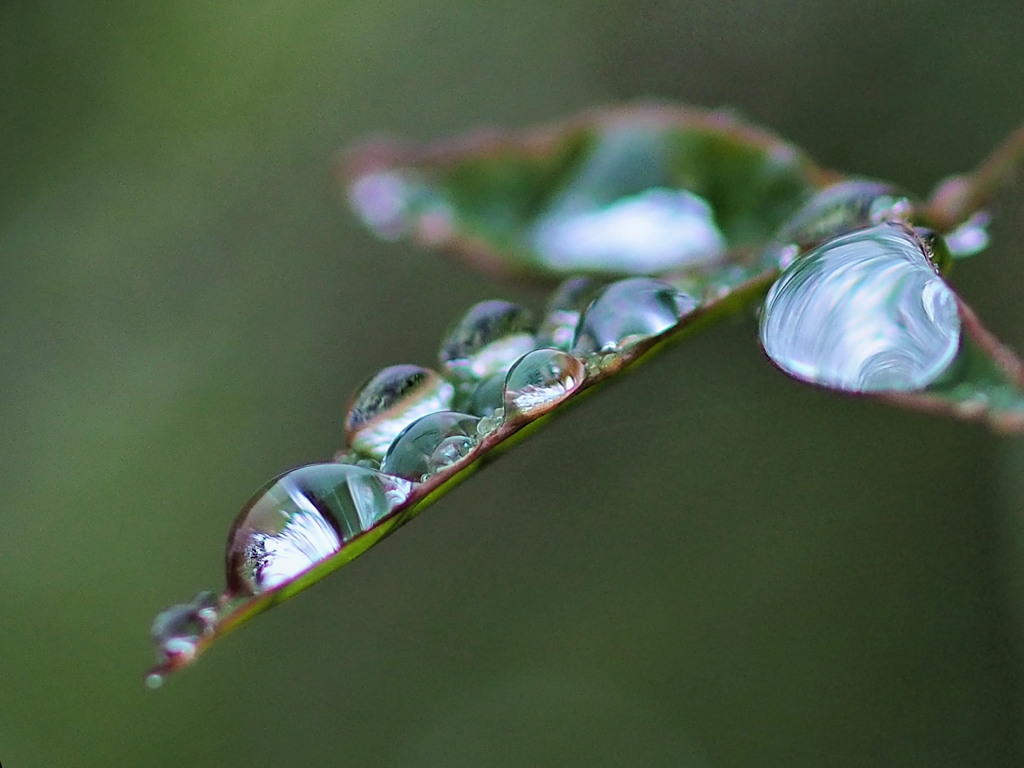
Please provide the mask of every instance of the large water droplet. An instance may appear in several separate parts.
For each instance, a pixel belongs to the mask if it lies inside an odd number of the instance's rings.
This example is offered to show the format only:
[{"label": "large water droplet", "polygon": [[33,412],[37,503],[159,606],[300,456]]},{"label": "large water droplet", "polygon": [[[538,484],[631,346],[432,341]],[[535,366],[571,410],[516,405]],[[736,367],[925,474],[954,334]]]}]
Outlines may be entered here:
[{"label": "large water droplet", "polygon": [[[197,646],[202,637],[211,631],[217,618],[218,598],[214,592],[204,591],[197,594],[191,602],[170,607],[157,615],[151,629],[151,635],[158,651],[166,661],[178,659],[188,661],[195,655]],[[158,675],[147,680],[151,687],[158,687],[162,682],[162,676]]]},{"label": "large water droplet", "polygon": [[783,267],[787,266],[800,252],[838,236],[855,230],[893,220],[906,220],[913,212],[913,204],[908,197],[887,183],[865,179],[848,179],[829,186],[817,192],[789,219],[782,225],[765,252],[765,260]]},{"label": "large water droplet", "polygon": [[945,370],[956,354],[961,330],[956,297],[934,269],[921,239],[903,225],[883,224],[836,238],[806,254],[786,270],[768,293],[761,316],[760,335],[765,352],[779,367],[797,378],[837,389],[858,392],[915,390],[926,387]]},{"label": "large water droplet", "polygon": [[445,338],[439,354],[439,359],[443,370],[461,380],[479,380],[504,371],[518,358],[536,346],[533,323],[529,313],[524,309],[514,304],[498,300],[479,302],[471,308]]},{"label": "large water droplet", "polygon": [[231,592],[256,594],[283,584],[337,551],[349,541],[378,523],[407,498],[412,486],[405,480],[362,467],[332,463],[310,465],[289,471],[269,483],[252,497],[237,518],[228,537],[227,562],[228,587]]},{"label": "large water droplet", "polygon": [[454,387],[434,371],[412,365],[397,365],[383,369],[362,386],[354,397],[345,420],[345,427],[349,444],[354,450],[366,456],[380,460],[399,433],[415,420],[429,413],[449,409],[452,403]]},{"label": "large water droplet", "polygon": [[659,335],[673,326],[684,316],[696,308],[697,302],[694,298],[666,283],[649,278],[628,278],[608,285],[600,292],[581,317],[572,349],[573,354],[579,356],[617,352],[648,338]]},{"label": "large water droplet", "polygon": [[569,278],[561,283],[551,295],[546,307],[544,317],[537,334],[537,344],[568,351],[572,346],[581,315],[599,291],[609,281],[593,277],[579,276]]},{"label": "large water droplet", "polygon": [[402,432],[389,449],[382,463],[382,470],[387,473],[416,482],[424,481],[432,475],[457,463],[466,457],[478,443],[477,430],[478,418],[470,415],[451,411],[442,411],[425,416],[413,423]]},{"label": "large water droplet", "polygon": [[516,362],[510,370],[505,383],[504,406],[506,418],[517,414],[528,415],[535,412],[549,409],[572,393],[582,384],[585,377],[585,366],[579,359],[561,350],[546,348],[532,351]]}]

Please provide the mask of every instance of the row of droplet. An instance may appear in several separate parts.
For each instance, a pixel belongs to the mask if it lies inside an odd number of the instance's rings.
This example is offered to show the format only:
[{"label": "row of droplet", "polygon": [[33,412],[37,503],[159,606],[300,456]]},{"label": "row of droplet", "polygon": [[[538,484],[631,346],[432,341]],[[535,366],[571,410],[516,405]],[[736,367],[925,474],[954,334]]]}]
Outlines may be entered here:
[{"label": "row of droplet", "polygon": [[[525,309],[504,301],[484,301],[470,308],[441,343],[437,371],[414,365],[394,365],[375,374],[356,392],[345,417],[347,447],[332,462],[291,469],[259,490],[239,514],[229,534],[226,561],[229,596],[255,595],[287,583],[381,522],[404,503],[417,484],[471,461],[482,440],[505,423],[530,419],[555,407],[617,355],[639,342],[664,333],[697,308],[699,301],[668,283],[644,276],[612,281],[579,276],[564,281],[551,296],[539,326]],[[795,377],[834,388],[855,391],[920,389],[939,377],[956,354],[960,329],[955,296],[939,275],[934,263],[944,255],[941,239],[913,229],[908,222],[915,206],[887,184],[848,180],[819,192],[783,226],[761,254],[763,264],[783,268],[765,301],[760,322],[761,344],[774,363]],[[203,592],[193,602],[164,611],[153,625],[153,636],[165,657],[193,654],[196,642],[213,627],[217,601]]]}]

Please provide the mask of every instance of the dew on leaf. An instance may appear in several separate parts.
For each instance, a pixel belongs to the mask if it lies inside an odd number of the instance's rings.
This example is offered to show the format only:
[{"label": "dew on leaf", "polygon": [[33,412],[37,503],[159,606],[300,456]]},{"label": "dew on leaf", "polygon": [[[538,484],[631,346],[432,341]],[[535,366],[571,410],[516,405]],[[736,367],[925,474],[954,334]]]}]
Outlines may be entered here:
[{"label": "dew on leaf", "polygon": [[514,361],[536,346],[533,321],[528,311],[507,301],[492,300],[479,303],[470,308],[445,338],[440,349],[439,358],[442,369],[456,379],[464,381],[481,380],[500,372],[505,372]]},{"label": "dew on leaf", "polygon": [[408,481],[366,468],[336,463],[308,465],[285,473],[266,485],[251,498],[236,519],[229,535],[226,558],[228,590],[235,594],[258,594],[283,584],[334,553],[350,541],[379,522],[407,498],[412,486]]},{"label": "dew on leaf", "polygon": [[649,278],[629,278],[612,283],[602,289],[580,318],[571,353],[578,356],[618,352],[634,344],[662,333],[672,327],[684,316],[697,307],[697,301],[691,296],[662,281]]},{"label": "dew on leaf", "polygon": [[965,258],[976,254],[984,250],[989,244],[988,226],[991,216],[986,210],[975,214],[959,226],[944,235],[946,245],[953,258]]},{"label": "dew on leaf", "polygon": [[548,300],[542,321],[537,334],[537,344],[544,346],[569,351],[572,346],[581,315],[599,291],[609,281],[596,277],[578,276],[566,279],[557,287]]},{"label": "dew on leaf", "polygon": [[549,348],[543,348],[528,353],[513,365],[507,376],[504,393],[504,412],[507,418],[513,415],[528,415],[550,408],[567,397],[581,385],[585,377],[585,366],[578,358],[561,350]]},{"label": "dew on leaf", "polygon": [[795,261],[781,276],[768,293],[761,315],[760,332],[762,347],[776,365],[798,379],[836,389],[855,392],[910,391],[925,388],[944,371],[956,355],[960,337],[960,322],[956,297],[935,270],[922,240],[905,225],[883,224],[835,238]]},{"label": "dew on leaf", "polygon": [[415,420],[429,413],[450,409],[455,387],[435,372],[415,365],[395,365],[383,369],[363,385],[354,396],[345,419],[345,428],[349,445],[358,453],[378,460],[382,459],[387,449],[401,431]]},{"label": "dew on leaf", "polygon": [[466,412],[479,417],[485,417],[493,415],[495,411],[503,406],[503,397],[506,374],[502,371],[489,377],[473,387],[466,399]]},{"label": "dew on leaf", "polygon": [[[216,594],[210,591],[201,591],[190,602],[173,606],[163,611],[156,616],[151,629],[151,635],[158,652],[164,661],[190,661],[195,655],[198,642],[212,630],[217,617],[219,600]],[[163,675],[154,674],[147,677],[147,684],[151,687],[159,687],[163,682]]]},{"label": "dew on leaf", "polygon": [[472,415],[451,411],[441,411],[424,416],[405,429],[390,447],[382,463],[382,471],[410,481],[421,482],[440,471],[457,463],[467,456],[478,441],[477,428],[480,419]]}]

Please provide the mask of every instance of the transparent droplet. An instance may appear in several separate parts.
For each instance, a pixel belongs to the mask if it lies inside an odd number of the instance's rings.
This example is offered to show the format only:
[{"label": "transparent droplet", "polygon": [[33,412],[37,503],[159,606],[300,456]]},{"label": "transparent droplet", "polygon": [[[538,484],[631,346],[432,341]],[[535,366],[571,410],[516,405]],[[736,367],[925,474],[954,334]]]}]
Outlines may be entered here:
[{"label": "transparent droplet", "polygon": [[479,419],[471,415],[450,411],[442,411],[425,416],[413,423],[402,432],[389,449],[382,463],[382,471],[415,482],[420,482],[465,458],[476,444],[476,430]]},{"label": "transparent droplet", "polygon": [[528,415],[535,412],[547,410],[565,398],[581,385],[585,377],[585,367],[581,361],[567,352],[551,348],[533,350],[516,362],[510,370],[505,383],[504,408],[507,415],[517,414]]},{"label": "transparent droplet", "polygon": [[466,411],[471,414],[480,417],[490,416],[503,405],[503,397],[506,373],[497,373],[476,385],[466,399]]},{"label": "transparent droplet", "polygon": [[399,433],[415,420],[429,413],[450,409],[455,387],[435,372],[415,365],[396,365],[383,369],[363,385],[354,397],[345,419],[345,427],[349,445],[360,454],[380,460]]},{"label": "transparent droplet", "polygon": [[289,471],[269,483],[254,495],[237,517],[228,538],[227,573],[229,592],[256,594],[283,584],[334,553],[347,543],[379,522],[407,498],[412,487],[409,482],[371,469],[336,463],[327,463],[306,466]]},{"label": "transparent droplet", "polygon": [[834,184],[817,192],[789,219],[782,225],[764,253],[767,261],[784,268],[801,252],[843,234],[888,221],[905,221],[913,212],[915,206],[907,196],[887,183],[865,179],[848,179]]},{"label": "transparent droplet", "polygon": [[903,225],[883,224],[836,238],[804,255],[785,271],[767,294],[760,322],[760,340],[767,354],[780,368],[799,379],[837,389],[856,392],[917,390],[926,387],[946,369],[957,353],[960,335],[960,322],[956,298],[934,268],[919,236]]},{"label": "transparent droplet", "polygon": [[571,349],[580,317],[600,289],[607,284],[608,280],[592,277],[579,276],[569,278],[561,283],[551,295],[546,307],[543,320],[537,334],[537,343],[545,347],[551,347],[567,351]]},{"label": "transparent droplet", "polygon": [[538,257],[547,268],[560,272],[593,271],[633,274],[646,274],[714,260],[725,250],[725,242],[708,202],[691,191],[677,187],[671,154],[671,143],[662,129],[633,125],[607,128],[597,139],[582,163],[530,230],[529,242]]},{"label": "transparent droplet", "polygon": [[[195,655],[198,642],[211,631],[217,618],[218,598],[215,593],[208,591],[199,592],[189,603],[175,605],[161,612],[155,619],[151,629],[151,635],[158,651],[165,661],[180,659],[187,662]],[[158,679],[147,679],[152,688],[162,684],[162,676],[157,675]]]},{"label": "transparent droplet", "polygon": [[618,352],[645,339],[658,335],[672,327],[684,316],[696,308],[697,302],[694,298],[666,283],[649,278],[628,278],[606,286],[585,311],[579,322],[572,351],[577,356]]},{"label": "transparent droplet", "polygon": [[440,351],[439,358],[442,370],[461,380],[483,379],[500,372],[505,372],[512,363],[536,345],[532,318],[526,310],[514,304],[498,300],[479,302],[471,308],[445,338]]},{"label": "transparent droplet", "polygon": [[958,227],[944,235],[945,244],[954,258],[963,258],[972,256],[984,250],[989,245],[989,237],[987,229],[991,218],[989,212],[980,212],[975,214]]}]

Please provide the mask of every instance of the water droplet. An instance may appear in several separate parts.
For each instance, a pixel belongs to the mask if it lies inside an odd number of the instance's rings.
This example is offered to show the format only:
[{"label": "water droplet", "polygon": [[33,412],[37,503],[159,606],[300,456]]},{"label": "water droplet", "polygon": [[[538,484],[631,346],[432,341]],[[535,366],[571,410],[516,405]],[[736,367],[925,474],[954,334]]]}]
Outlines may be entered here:
[{"label": "water droplet", "polygon": [[543,320],[537,334],[537,343],[545,347],[551,347],[567,351],[571,349],[580,317],[600,289],[606,285],[609,281],[593,277],[579,276],[564,280],[552,294],[547,304]]},{"label": "water droplet", "polygon": [[967,221],[943,236],[946,244],[953,258],[963,258],[972,256],[984,250],[989,245],[989,236],[987,230],[991,217],[988,212],[979,212],[970,217]]},{"label": "water droplet", "polygon": [[836,183],[817,192],[789,219],[782,225],[765,251],[765,260],[784,269],[800,252],[843,234],[865,227],[893,220],[907,220],[914,210],[913,204],[908,197],[887,183],[864,179],[850,179]]},{"label": "water droplet", "polygon": [[506,373],[498,373],[484,380],[476,386],[466,400],[466,411],[471,414],[480,417],[490,416],[503,405],[503,397]]},{"label": "water droplet", "polygon": [[494,300],[481,302],[471,307],[454,328],[449,332],[442,345],[439,358],[442,369],[458,379],[467,380],[479,380],[504,371],[518,358],[536,346],[532,319],[526,310],[509,302]]},{"label": "water droplet", "polygon": [[548,265],[559,271],[589,270],[637,274],[662,272],[675,268],[714,261],[726,250],[724,237],[715,224],[711,208],[705,200],[685,190],[679,189],[654,188],[618,200],[604,207],[597,207],[588,199],[568,198],[536,224],[532,234],[532,245]]},{"label": "water droplet", "polygon": [[760,338],[766,353],[780,368],[797,378],[837,389],[856,392],[917,390],[934,381],[956,356],[961,328],[955,296],[937,273],[919,236],[903,225],[883,224],[836,238],[806,254],[785,271],[769,292],[761,315]]},{"label": "water droplet", "polygon": [[382,463],[382,471],[415,482],[420,482],[465,458],[477,443],[476,430],[479,419],[471,415],[450,411],[443,411],[424,416],[405,429],[390,447]]},{"label": "water droplet", "polygon": [[694,298],[666,283],[649,278],[628,278],[608,285],[600,292],[581,317],[572,351],[577,356],[617,352],[643,340],[660,334],[672,327],[684,316],[696,308],[697,303]]},{"label": "water droplet", "polygon": [[414,365],[397,365],[383,369],[363,385],[354,397],[345,419],[345,427],[349,444],[358,453],[380,460],[390,445],[401,431],[415,420],[429,413],[450,409],[455,388],[434,371]]},{"label": "water droplet", "polygon": [[[199,592],[189,603],[175,605],[159,613],[152,624],[151,636],[164,660],[180,659],[187,661],[194,657],[197,645],[203,636],[211,631],[217,618],[218,598],[215,593],[208,591]],[[150,687],[158,687],[163,681],[163,677],[157,674],[158,680],[146,679]]]},{"label": "water droplet", "polygon": [[505,415],[518,414],[527,415],[538,411],[547,410],[565,398],[581,385],[585,376],[584,364],[580,360],[561,350],[547,348],[531,351],[515,363],[508,373],[505,385],[504,401]]},{"label": "water droplet", "polygon": [[349,541],[378,523],[407,498],[412,486],[404,480],[366,468],[334,463],[308,465],[285,473],[266,485],[253,496],[236,519],[228,538],[227,573],[229,592],[256,594],[283,584],[337,551]]}]

